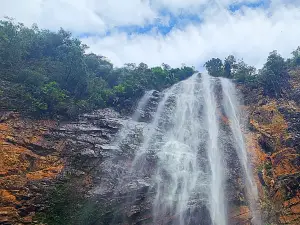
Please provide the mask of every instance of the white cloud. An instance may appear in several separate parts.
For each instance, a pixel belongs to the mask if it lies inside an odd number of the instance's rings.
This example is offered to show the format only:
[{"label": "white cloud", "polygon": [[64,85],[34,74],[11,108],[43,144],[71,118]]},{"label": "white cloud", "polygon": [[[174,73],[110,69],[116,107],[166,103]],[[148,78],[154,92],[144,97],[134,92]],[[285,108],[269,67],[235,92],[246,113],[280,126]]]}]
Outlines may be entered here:
[{"label": "white cloud", "polygon": [[142,61],[152,66],[160,64],[164,62],[174,66],[179,66],[184,63],[198,67],[202,66],[205,61],[212,57],[217,57],[224,58],[230,54],[235,54],[238,58],[242,58],[248,63],[260,67],[265,61],[270,51],[276,49],[285,57],[289,57],[291,51],[300,45],[300,32],[299,28],[300,20],[300,8],[295,6],[285,6],[282,4],[276,4],[271,10],[245,8],[241,11],[231,14],[227,11],[211,10],[204,12],[205,18],[204,22],[198,25],[192,24],[182,29],[178,29],[174,28],[167,36],[156,34],[139,35],[129,36],[123,33],[116,33],[103,39],[86,38],[82,40],[90,46],[92,50],[108,56],[114,62],[118,65],[128,62],[133,62],[138,63]]},{"label": "white cloud", "polygon": [[156,13],[150,6],[149,1],[145,0],[144,1],[138,0],[127,0],[129,1],[121,0],[104,0],[96,1],[98,0],[93,0],[92,8],[95,8],[95,12],[107,22],[108,24],[117,26],[120,25],[142,25],[148,22],[152,21],[157,17]]},{"label": "white cloud", "polygon": [[[111,35],[104,38],[98,35],[85,38],[81,40],[90,46],[92,51],[106,56],[119,67],[128,62],[144,62],[152,66],[165,62],[173,66],[179,66],[183,63],[200,67],[207,60],[212,57],[224,58],[230,54],[234,54],[239,58],[243,58],[247,63],[258,66],[262,65],[271,50],[277,49],[284,57],[288,57],[291,51],[299,45],[300,32],[299,28],[300,20],[300,2],[293,0],[272,0],[269,9],[259,8],[255,9],[244,7],[232,14],[227,8],[232,3],[258,2],[259,0],[140,0],[36,0],[25,1],[16,0],[0,0],[0,17],[5,15],[15,17],[17,21],[23,22],[27,25],[35,23],[44,28],[55,29],[62,27],[72,31],[76,34],[85,33],[100,34],[106,31],[112,31]],[[166,15],[162,16],[157,12],[164,8],[176,15],[186,10],[192,13],[197,12],[204,22],[196,24],[191,21],[184,27],[175,27],[165,36],[155,29],[148,33],[131,35],[111,29],[116,26],[143,25],[160,21],[164,24],[169,24],[170,18]]]},{"label": "white cloud", "polygon": [[216,7],[220,10],[221,9],[227,8],[229,5],[234,4],[245,3],[243,4],[250,3],[254,3],[264,1],[266,0],[152,0],[152,5],[158,9],[163,8],[167,9],[173,13],[174,14],[181,14],[186,12],[194,14],[198,14],[201,17],[201,13],[199,14],[199,10],[200,12],[206,8],[215,7]]},{"label": "white cloud", "polygon": [[0,0],[0,17],[7,16],[15,18],[18,21],[24,22],[27,26],[37,22],[41,28],[56,29],[62,27],[73,32],[80,33],[80,32],[97,33],[105,32],[115,26],[142,25],[152,21],[157,17],[156,12],[152,9],[151,9],[148,1],[134,0],[123,1],[117,0],[23,0]]}]

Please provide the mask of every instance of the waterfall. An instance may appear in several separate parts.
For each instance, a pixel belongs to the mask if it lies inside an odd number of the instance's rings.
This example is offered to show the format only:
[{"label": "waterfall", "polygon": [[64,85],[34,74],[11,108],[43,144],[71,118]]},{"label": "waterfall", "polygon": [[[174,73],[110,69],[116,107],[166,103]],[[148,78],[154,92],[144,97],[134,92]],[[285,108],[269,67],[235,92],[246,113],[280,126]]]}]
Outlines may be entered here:
[{"label": "waterfall", "polygon": [[149,91],[145,92],[145,93],[138,103],[137,107],[132,117],[132,120],[137,121],[140,119],[141,115],[142,112],[144,108],[149,101],[154,91],[155,90],[153,90]]},{"label": "waterfall", "polygon": [[232,131],[235,143],[235,147],[241,164],[244,172],[244,177],[246,182],[247,192],[248,197],[250,204],[250,206],[253,216],[252,222],[257,225],[261,223],[260,214],[258,210],[256,204],[258,200],[258,193],[257,188],[255,182],[253,178],[252,171],[249,165],[246,147],[244,136],[242,131],[246,129],[245,124],[245,120],[243,123],[243,117],[239,108],[240,104],[237,97],[238,95],[235,85],[227,79],[221,77],[221,81],[223,93],[223,104],[226,113],[230,122],[230,127]]},{"label": "waterfall", "polygon": [[[151,182],[151,191],[148,191],[148,198],[152,205],[152,224],[161,225],[169,224],[178,225],[225,225],[229,224],[228,211],[228,201],[225,188],[228,174],[227,159],[225,152],[226,147],[222,138],[224,126],[221,122],[221,115],[223,111],[229,122],[229,128],[228,138],[234,142],[230,151],[236,152],[239,163],[243,170],[245,182],[247,187],[249,204],[252,214],[254,224],[260,224],[256,206],[257,192],[249,164],[243,130],[244,129],[240,107],[235,86],[227,79],[214,78],[204,74],[195,74],[191,77],[174,85],[163,92],[155,110],[152,114],[152,120],[143,129],[143,137],[135,151],[127,178],[119,187],[126,186],[126,182],[141,179],[146,179]],[[133,115],[133,121],[138,121],[140,116],[144,111],[154,91],[146,93],[139,103],[136,111]],[[125,125],[120,135],[122,142],[128,138],[127,142],[131,142],[129,134],[132,129]],[[139,194],[131,194],[137,196]]]},{"label": "waterfall", "polygon": [[152,96],[152,95],[154,92],[154,90],[150,90],[152,91],[146,91],[144,95],[142,97],[138,102],[137,106],[131,118],[127,121],[126,122],[122,128],[118,133],[118,135],[116,135],[115,145],[121,146],[119,145],[121,145],[123,141],[125,141],[129,134],[133,131],[135,124],[140,118],[143,112],[145,107],[149,101]]},{"label": "waterfall", "polygon": [[[197,151],[198,153],[199,142],[201,138],[199,135],[200,126],[199,108],[200,104],[196,94],[196,89],[199,88],[196,82],[198,76],[194,76],[178,85],[176,89],[171,89],[167,96],[173,96],[173,106],[170,113],[163,114],[164,116],[169,114],[170,118],[167,118],[167,124],[159,129],[162,134],[162,142],[156,153],[158,159],[157,170],[155,176],[155,181],[157,185],[157,192],[154,203],[154,217],[158,224],[164,221],[168,216],[175,216],[175,223],[181,225],[186,224],[186,219],[185,215],[187,212],[189,202],[196,188],[198,178],[201,174],[198,168]],[[168,213],[173,210],[174,210],[174,215]]]},{"label": "waterfall", "polygon": [[207,75],[203,73],[202,84],[203,82],[204,94],[203,92],[204,97],[206,112],[206,128],[207,126],[209,136],[208,137],[207,152],[209,160],[211,171],[211,178],[210,187],[211,191],[210,198],[210,208],[212,223],[218,225],[226,225],[227,221],[225,214],[224,192],[223,188],[224,172],[223,174],[224,168],[222,161],[222,156],[221,147],[218,141],[218,137],[219,131],[217,115],[216,108],[216,101],[214,96],[214,92],[213,88],[216,80],[211,78]]}]

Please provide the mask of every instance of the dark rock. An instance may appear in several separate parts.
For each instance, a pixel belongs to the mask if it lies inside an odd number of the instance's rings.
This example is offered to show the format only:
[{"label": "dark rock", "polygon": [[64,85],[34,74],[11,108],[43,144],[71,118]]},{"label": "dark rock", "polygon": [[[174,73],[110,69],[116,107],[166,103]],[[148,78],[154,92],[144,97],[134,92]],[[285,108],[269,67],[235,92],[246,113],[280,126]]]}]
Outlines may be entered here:
[{"label": "dark rock", "polygon": [[272,153],[276,150],[275,145],[275,144],[272,139],[262,134],[259,139],[259,143],[261,147],[264,151],[266,153]]}]

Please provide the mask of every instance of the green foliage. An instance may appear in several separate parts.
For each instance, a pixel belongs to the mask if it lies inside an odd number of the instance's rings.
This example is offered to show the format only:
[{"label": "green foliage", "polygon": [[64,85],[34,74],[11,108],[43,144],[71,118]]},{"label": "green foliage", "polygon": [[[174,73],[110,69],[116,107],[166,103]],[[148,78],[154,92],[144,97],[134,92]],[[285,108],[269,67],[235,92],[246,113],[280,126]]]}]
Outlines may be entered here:
[{"label": "green foliage", "polygon": [[99,200],[95,201],[93,198],[89,199],[85,194],[87,191],[84,181],[84,177],[76,177],[68,174],[63,181],[58,182],[48,190],[47,194],[43,197],[48,206],[43,211],[36,213],[35,218],[34,218],[39,224],[58,225],[77,225],[112,224],[115,219],[119,218],[123,219],[122,214],[119,210],[120,204],[113,201],[109,204],[103,204],[103,201]]},{"label": "green foliage", "polygon": [[82,224],[94,224],[94,221],[99,218],[99,213],[101,216],[101,206],[97,205],[88,201],[84,196],[85,190],[78,187],[82,187],[82,183],[77,178],[69,176],[65,181],[56,184],[48,193],[44,198],[47,202],[47,208],[42,212],[38,212],[35,219],[41,224],[58,225],[65,224],[63,225]]},{"label": "green foliage", "polygon": [[289,67],[293,68],[299,66],[300,66],[300,45],[297,49],[292,52],[293,57],[287,60],[287,63]]},{"label": "green foliage", "polygon": [[160,90],[188,77],[195,73],[194,68],[186,67],[172,69],[169,65],[164,64],[160,67],[149,68],[145,63],[141,63],[137,66],[133,64],[127,64],[123,67],[116,68],[104,57],[92,53],[86,54],[87,46],[83,44],[77,39],[72,37],[71,33],[61,29],[57,32],[52,32],[48,30],[41,30],[35,25],[29,28],[20,23],[16,23],[10,19],[0,21],[0,84],[1,92],[0,107],[5,109],[21,111],[36,116],[62,116],[71,117],[83,112],[103,107],[130,108],[136,100],[142,95],[145,90],[156,89]]},{"label": "green foliage", "polygon": [[204,64],[205,67],[210,75],[216,77],[224,76],[224,68],[222,60],[218,58],[213,58],[211,59]]},{"label": "green foliage", "polygon": [[[184,66],[177,68],[171,68],[167,63],[150,69],[144,62],[138,65],[131,63],[116,69],[106,58],[92,53],[86,54],[85,52],[88,47],[75,38],[68,32],[62,29],[56,32],[40,29],[35,25],[29,28],[20,23],[15,23],[12,19],[0,20],[0,108],[21,111],[36,116],[58,116],[73,117],[80,113],[103,107],[113,107],[119,110],[126,110],[131,109],[135,101],[147,90],[153,89],[161,90],[189,77],[195,72],[195,68]],[[280,96],[288,85],[288,70],[300,65],[300,46],[292,54],[292,58],[285,61],[276,51],[271,52],[263,68],[257,74],[255,68],[246,64],[241,60],[236,60],[234,56],[230,55],[223,61],[218,58],[213,58],[204,64],[210,76],[232,78],[247,85],[256,86],[260,85],[268,95]]]},{"label": "green foliage", "polygon": [[60,112],[65,110],[67,106],[68,96],[66,93],[66,91],[62,90],[55,81],[51,81],[53,82],[47,83],[41,87],[41,90],[42,98],[46,105],[47,105],[46,110],[47,110],[54,113],[59,114]]},{"label": "green foliage", "polygon": [[272,95],[277,97],[282,95],[284,89],[288,87],[289,86],[288,79],[289,75],[288,74],[288,69],[287,64],[282,56],[281,56],[276,52],[278,51],[274,51],[269,54],[267,61],[264,65],[262,69],[260,70],[258,79],[259,79],[264,89],[266,94]]},{"label": "green foliage", "polygon": [[70,183],[57,184],[52,191],[50,191],[48,198],[48,206],[47,213],[38,213],[37,218],[41,223],[45,223],[51,225],[67,224],[71,224],[75,213],[80,209],[80,205],[84,200],[83,195],[75,192],[76,187],[71,187]]},{"label": "green foliage", "polygon": [[211,76],[220,77],[224,77],[234,79],[239,82],[246,83],[250,85],[255,85],[256,83],[257,78],[256,74],[256,70],[253,66],[248,66],[243,60],[239,60],[237,61],[233,55],[229,55],[229,56],[225,58],[224,62],[222,62],[222,60],[218,58],[213,58],[204,64],[208,72]]},{"label": "green foliage", "polygon": [[289,86],[289,75],[288,70],[300,65],[300,46],[294,51],[292,53],[293,57],[285,61],[283,57],[278,54],[277,51],[272,51],[269,55],[266,62],[261,70],[259,70],[257,74],[255,67],[247,65],[243,60],[237,60],[231,55],[225,58],[224,62],[217,58],[213,58],[205,63],[205,67],[210,75],[218,77],[220,76],[228,78],[234,78],[237,82],[244,83],[251,87],[262,87],[265,94],[272,96],[280,97],[285,91]]},{"label": "green foliage", "polygon": [[95,107],[102,107],[106,106],[106,102],[108,98],[107,92],[108,86],[106,82],[102,78],[96,77],[91,77],[88,81],[88,96],[89,96],[87,104],[93,105]]},{"label": "green foliage", "polygon": [[234,56],[233,55],[229,55],[226,59],[225,57],[224,64],[224,77],[231,78],[233,78],[232,70],[236,68],[236,60]]},{"label": "green foliage", "polygon": [[256,78],[256,71],[255,67],[250,66],[245,63],[242,60],[235,65],[235,70],[232,74],[233,78],[237,80],[239,82],[245,83],[254,82]]}]

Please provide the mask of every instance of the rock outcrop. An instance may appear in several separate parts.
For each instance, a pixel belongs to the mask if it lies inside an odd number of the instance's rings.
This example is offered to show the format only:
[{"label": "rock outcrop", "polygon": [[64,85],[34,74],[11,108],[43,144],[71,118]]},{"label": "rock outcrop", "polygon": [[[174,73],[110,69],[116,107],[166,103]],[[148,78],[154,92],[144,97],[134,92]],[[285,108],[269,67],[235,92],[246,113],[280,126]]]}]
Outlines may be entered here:
[{"label": "rock outcrop", "polygon": [[[142,130],[146,123],[133,121],[110,109],[102,109],[79,117],[77,121],[58,124],[53,121],[26,119],[15,113],[3,113],[0,120],[0,140],[1,144],[0,171],[0,224],[32,224],[36,223],[55,224],[65,224],[72,220],[76,224],[108,224],[112,222],[117,223],[125,217],[128,222],[146,220],[151,210],[152,205],[148,202],[143,200],[150,187],[147,178],[140,178],[132,179],[124,185],[120,185],[120,180],[125,180],[123,176],[130,167],[135,149],[140,141]],[[141,121],[149,121],[151,117],[151,108],[157,104],[158,93],[154,92],[151,101],[147,104],[148,109],[139,116]],[[130,195],[135,195],[134,200],[139,202],[129,207]],[[117,136],[124,139],[118,147],[115,143]],[[130,132],[122,134],[122,127],[127,127]]]},{"label": "rock outcrop", "polygon": [[[154,92],[145,112],[141,113],[139,121],[134,121],[110,109],[105,109],[82,115],[75,121],[58,124],[54,121],[44,120],[34,120],[22,118],[17,113],[2,113],[0,121],[0,224],[33,224],[37,221],[46,224],[66,224],[70,221],[74,224],[125,224],[144,224],[151,223],[152,217],[152,203],[155,188],[151,182],[150,176],[156,159],[149,156],[145,165],[145,171],[141,171],[142,177],[137,174],[132,175],[129,170],[136,150],[143,139],[143,131],[152,117],[152,112],[156,107],[161,94]],[[291,81],[292,89],[279,98],[271,98],[263,95],[261,90],[256,90],[243,86],[239,86],[245,97],[245,109],[249,116],[249,132],[247,132],[247,144],[253,170],[259,191],[262,220],[266,224],[300,224],[300,156],[300,104],[299,99],[300,79],[295,75]],[[241,170],[238,166],[237,157],[233,152],[229,140],[225,156],[231,158],[226,172],[228,178],[227,183],[228,189],[235,190],[227,193],[226,197],[229,203],[230,224],[244,225],[251,224],[251,215],[245,199],[245,185],[241,176]],[[222,132],[227,135],[230,131],[229,126],[230,122],[220,110]],[[203,207],[199,213],[208,215],[207,209]],[[201,224],[209,224],[210,218],[204,218]],[[164,219],[172,222],[172,217]]]},{"label": "rock outcrop", "polygon": [[0,224],[32,224],[34,215],[36,211],[42,210],[44,206],[41,204],[41,199],[53,180],[62,170],[64,166],[60,153],[64,148],[64,142],[56,139],[51,134],[51,130],[58,125],[54,121],[23,119],[16,113],[2,113],[0,116]]},{"label": "rock outcrop", "polygon": [[262,209],[263,221],[270,224],[300,224],[300,128],[300,106],[299,98],[295,98],[299,90],[300,81],[297,75],[291,78],[292,88],[286,91],[285,94],[277,98],[273,98],[263,95],[261,90],[252,90],[246,87],[239,87],[244,91],[246,107],[249,113],[249,125],[252,131],[248,134],[249,148],[249,152],[256,157],[253,163],[258,185],[260,190],[260,201]]},{"label": "rock outcrop", "polygon": [[[146,123],[131,120],[127,117],[123,116],[111,109],[104,109],[83,115],[76,121],[63,124],[54,131],[52,135],[59,139],[65,140],[65,149],[63,156],[66,162],[64,170],[59,179],[63,183],[68,185],[72,191],[73,195],[65,196],[65,201],[62,203],[66,206],[73,204],[79,206],[71,208],[64,207],[65,213],[63,216],[60,212],[52,211],[58,217],[66,217],[64,218],[59,218],[58,221],[51,221],[57,224],[64,223],[70,219],[76,224],[120,224],[123,220],[131,224],[137,224],[148,219],[151,215],[152,204],[145,196],[149,196],[150,186],[149,178],[145,177],[131,176],[129,172],[134,155],[134,152],[140,143],[142,136],[142,131]],[[140,115],[140,120],[145,121],[149,120],[151,116],[149,111]],[[150,101],[148,105],[149,108],[156,104],[155,101]],[[50,194],[48,198],[50,202],[55,201]],[[74,195],[80,195],[83,197],[74,199]],[[72,210],[68,216],[67,210]],[[47,223],[49,217],[45,215]],[[57,203],[52,206],[57,208]],[[158,97],[154,95],[154,99]],[[134,205],[131,201],[135,201]]]}]

